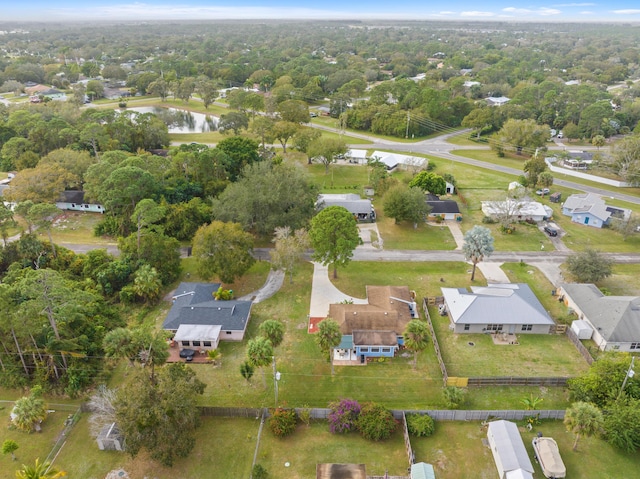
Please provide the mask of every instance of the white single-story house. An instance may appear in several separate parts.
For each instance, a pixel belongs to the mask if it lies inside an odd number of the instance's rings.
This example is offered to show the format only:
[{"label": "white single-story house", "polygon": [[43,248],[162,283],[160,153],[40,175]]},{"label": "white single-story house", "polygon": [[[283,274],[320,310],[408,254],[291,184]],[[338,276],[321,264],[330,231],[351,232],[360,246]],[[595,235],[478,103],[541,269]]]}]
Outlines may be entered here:
[{"label": "white single-story house", "polygon": [[351,149],[346,152],[345,156],[351,164],[352,163],[363,164],[367,164],[368,158],[367,154],[367,150],[359,149]]},{"label": "white single-story house", "polygon": [[361,304],[330,304],[329,317],[337,322],[343,335],[341,343],[336,349],[334,359],[339,359],[364,362],[366,357],[393,357],[403,342],[403,333],[408,323],[419,316],[414,296],[406,286],[367,286],[367,303]]},{"label": "white single-story house", "polygon": [[163,329],[173,332],[173,340],[177,342],[180,348],[197,348],[203,350],[217,349],[219,341],[239,341],[243,339],[250,317],[252,301],[231,300],[227,301],[215,300],[214,294],[220,288],[220,283],[201,283],[183,282],[178,287],[172,299],[173,304],[163,324]]},{"label": "white single-story house", "polygon": [[499,479],[533,479],[534,468],[530,460],[522,438],[515,423],[503,420],[489,422],[487,433],[487,437],[499,475]]},{"label": "white single-story house", "polygon": [[348,210],[360,222],[375,222],[376,216],[371,200],[367,199],[362,199],[359,194],[351,193],[346,194],[319,194],[316,204],[316,209],[321,210],[330,206],[340,206]]},{"label": "white single-story house", "polygon": [[605,202],[599,195],[591,193],[585,193],[583,194],[574,194],[568,197],[562,206],[562,213],[567,216],[571,216],[571,221],[593,227],[600,228],[609,223],[612,217],[624,220],[628,219],[631,214],[631,210],[615,207],[607,206]]},{"label": "white single-story house", "polygon": [[510,101],[510,98],[502,96],[500,97],[490,97],[486,98],[486,101],[489,106],[501,106],[505,104]]},{"label": "white single-story house", "polygon": [[553,210],[549,207],[539,202],[533,201],[528,201],[513,199],[510,198],[504,201],[481,201],[481,207],[482,211],[485,216],[496,219],[504,216],[508,214],[513,221],[524,221],[528,220],[537,222],[545,220],[552,216]]},{"label": "white single-story house", "polygon": [[377,159],[385,165],[386,169],[390,171],[396,168],[405,169],[409,169],[413,168],[422,169],[426,168],[428,164],[428,160],[425,158],[395,153],[378,151],[374,151],[370,156],[371,159]]},{"label": "white single-story house", "polygon": [[633,352],[640,352],[640,296],[606,296],[593,284],[580,284],[566,283],[560,285],[556,292],[566,305],[574,310],[580,319],[588,323],[593,331],[591,338],[602,351],[614,350]]},{"label": "white single-story house", "polygon": [[509,283],[507,284],[490,284],[486,286],[471,286],[471,293],[464,288],[441,288],[444,299],[445,310],[449,315],[451,327],[455,333],[493,333],[502,332],[512,334],[549,334],[555,323],[528,285],[523,283]]},{"label": "white single-story house", "polygon": [[57,207],[62,210],[79,211],[103,213],[106,211],[101,204],[87,203],[84,201],[85,191],[77,190],[62,191],[59,199],[56,203]]}]

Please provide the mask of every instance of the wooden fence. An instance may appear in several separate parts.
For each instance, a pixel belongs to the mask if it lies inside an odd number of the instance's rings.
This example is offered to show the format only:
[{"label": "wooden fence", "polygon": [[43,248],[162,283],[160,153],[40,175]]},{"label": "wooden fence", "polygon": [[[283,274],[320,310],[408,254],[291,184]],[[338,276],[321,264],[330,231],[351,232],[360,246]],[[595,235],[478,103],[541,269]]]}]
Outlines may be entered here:
[{"label": "wooden fence", "polygon": [[571,328],[566,328],[566,334],[569,339],[574,345],[578,351],[583,357],[587,362],[590,366],[593,363],[594,359],[588,350],[582,343],[576,334]]},{"label": "wooden fence", "polygon": [[223,407],[214,407],[200,406],[200,411],[202,416],[219,417],[233,417],[254,418],[259,419],[263,413],[263,408],[245,408]]},{"label": "wooden fence", "polygon": [[409,467],[415,463],[415,454],[413,451],[411,444],[406,418],[404,411],[403,410],[402,415],[401,426],[403,430],[403,434],[405,446],[405,451],[406,451],[409,463]]},{"label": "wooden fence", "polygon": [[424,297],[423,300],[423,308],[428,326],[434,348],[439,365],[443,378],[443,386],[447,387],[448,379],[448,375],[445,364],[443,360],[436,335],[433,326],[428,309],[428,304],[436,304],[436,298],[428,298]]},{"label": "wooden fence", "polygon": [[478,387],[501,386],[534,386],[557,387],[566,387],[569,377],[468,377],[467,380],[467,387]]}]

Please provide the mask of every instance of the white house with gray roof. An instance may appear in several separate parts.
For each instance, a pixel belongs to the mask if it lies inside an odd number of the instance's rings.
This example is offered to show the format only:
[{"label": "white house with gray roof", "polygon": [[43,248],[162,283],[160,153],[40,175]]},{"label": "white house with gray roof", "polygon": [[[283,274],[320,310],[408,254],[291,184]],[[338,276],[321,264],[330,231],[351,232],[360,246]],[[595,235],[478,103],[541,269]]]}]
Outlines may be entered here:
[{"label": "white house with gray roof", "polygon": [[173,338],[181,348],[217,349],[219,341],[242,341],[250,318],[252,302],[235,300],[224,301],[215,299],[213,295],[220,288],[220,283],[199,283],[183,282],[178,286],[172,299],[173,304],[163,324],[163,329],[173,332]]},{"label": "white house with gray roof", "polygon": [[534,469],[517,426],[515,423],[503,420],[499,420],[488,423],[487,438],[499,475],[500,479],[533,479]]},{"label": "white house with gray roof", "polygon": [[574,310],[579,318],[589,323],[593,330],[592,339],[600,349],[604,351],[615,350],[633,352],[640,352],[640,296],[606,296],[593,284],[577,284],[568,283],[560,285],[556,294],[563,300],[566,305]]},{"label": "white house with gray roof", "polygon": [[604,200],[599,195],[591,193],[586,193],[582,194],[573,194],[566,199],[562,207],[562,213],[567,216],[571,216],[571,221],[577,223],[586,225],[592,227],[601,228],[609,223],[612,217],[624,220],[630,216],[631,210],[611,206],[607,206]]},{"label": "white house with gray roof", "polygon": [[487,286],[471,286],[471,293],[464,288],[441,288],[443,294],[445,307],[450,319],[452,329],[456,333],[485,333],[502,332],[512,334],[549,334],[555,323],[528,285],[523,283],[491,284]]},{"label": "white house with gray roof", "polygon": [[362,222],[375,222],[376,216],[371,200],[367,199],[362,199],[359,194],[351,193],[346,194],[319,194],[316,204],[316,209],[321,210],[330,206],[339,206],[344,208],[354,215],[357,221]]}]

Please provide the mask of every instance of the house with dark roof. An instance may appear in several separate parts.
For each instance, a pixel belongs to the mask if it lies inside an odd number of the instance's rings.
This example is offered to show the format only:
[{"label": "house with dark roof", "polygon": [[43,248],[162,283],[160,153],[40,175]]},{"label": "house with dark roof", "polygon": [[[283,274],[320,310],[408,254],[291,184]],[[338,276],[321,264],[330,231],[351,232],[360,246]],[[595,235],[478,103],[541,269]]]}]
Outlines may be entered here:
[{"label": "house with dark roof", "polygon": [[202,350],[217,349],[219,341],[242,341],[250,318],[252,302],[237,300],[221,301],[215,300],[214,294],[220,288],[220,283],[202,283],[182,282],[178,287],[172,299],[173,304],[163,324],[163,329],[169,331],[173,334],[173,339],[182,348],[197,348]]},{"label": "house with dark roof", "polygon": [[85,192],[80,190],[68,190],[62,192],[56,204],[57,207],[62,210],[79,211],[91,212],[104,213],[104,207],[100,204],[88,203],[84,201]]},{"label": "house with dark roof", "polygon": [[415,294],[405,286],[367,286],[367,304],[331,304],[329,308],[329,316],[338,323],[343,334],[341,343],[336,349],[332,359],[346,361],[360,361],[364,364],[366,357],[393,357],[403,342],[403,333],[408,323],[419,316],[415,301]]},{"label": "house with dark roof", "polygon": [[452,330],[456,333],[486,333],[533,334],[549,334],[555,324],[553,320],[527,284],[523,283],[511,283],[507,284],[490,284],[486,286],[471,286],[471,293],[464,288],[441,288],[444,299],[444,308],[441,312],[449,315]]},{"label": "house with dark roof", "polygon": [[351,193],[349,194],[320,194],[316,203],[316,209],[321,210],[330,206],[340,206],[352,213],[358,222],[375,222],[376,216],[371,200],[367,199],[362,199],[359,194]]},{"label": "house with dark roof", "polygon": [[556,293],[564,302],[567,306],[573,309],[580,319],[586,321],[594,331],[591,338],[602,351],[617,350],[621,351],[640,352],[640,296],[606,296],[593,284],[577,284],[567,283],[560,285]]},{"label": "house with dark roof", "polygon": [[583,224],[592,227],[600,228],[610,223],[612,217],[624,220],[628,219],[631,214],[631,210],[611,206],[607,206],[604,200],[599,195],[591,193],[586,193],[582,194],[574,194],[568,197],[562,206],[562,213],[567,216],[570,216],[572,222]]},{"label": "house with dark roof", "polygon": [[428,219],[432,221],[439,217],[445,220],[461,220],[462,216],[458,204],[455,200],[447,199],[441,199],[437,195],[429,194],[428,193],[426,203],[431,208]]}]

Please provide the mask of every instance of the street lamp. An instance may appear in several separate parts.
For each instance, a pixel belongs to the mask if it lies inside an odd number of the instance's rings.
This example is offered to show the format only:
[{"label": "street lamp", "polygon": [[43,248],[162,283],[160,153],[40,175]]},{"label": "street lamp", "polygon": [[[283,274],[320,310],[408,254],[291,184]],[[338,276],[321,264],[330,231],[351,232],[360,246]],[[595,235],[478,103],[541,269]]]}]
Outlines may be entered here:
[{"label": "street lamp", "polygon": [[273,368],[274,384],[275,404],[275,408],[277,408],[278,402],[278,383],[281,378],[281,374],[276,368],[276,363],[275,356],[273,356]]},{"label": "street lamp", "polygon": [[635,374],[635,372],[633,368],[634,366],[635,356],[633,356],[631,360],[631,363],[625,375],[625,377],[618,395],[617,398],[618,400],[622,394],[627,382],[629,378],[633,378]]}]

